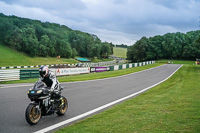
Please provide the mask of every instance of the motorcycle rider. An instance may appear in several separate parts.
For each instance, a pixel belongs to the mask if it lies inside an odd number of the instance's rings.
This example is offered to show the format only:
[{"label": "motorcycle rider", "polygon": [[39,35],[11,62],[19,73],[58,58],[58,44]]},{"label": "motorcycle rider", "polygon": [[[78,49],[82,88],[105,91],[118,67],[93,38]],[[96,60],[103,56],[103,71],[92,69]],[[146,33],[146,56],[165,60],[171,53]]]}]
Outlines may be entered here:
[{"label": "motorcycle rider", "polygon": [[59,98],[61,97],[60,92],[61,87],[59,81],[57,79],[55,74],[50,70],[49,69],[47,66],[41,66],[39,69],[39,73],[40,75],[39,80],[45,83],[48,88],[50,88],[50,92],[54,94],[55,94],[56,98],[60,99]]}]

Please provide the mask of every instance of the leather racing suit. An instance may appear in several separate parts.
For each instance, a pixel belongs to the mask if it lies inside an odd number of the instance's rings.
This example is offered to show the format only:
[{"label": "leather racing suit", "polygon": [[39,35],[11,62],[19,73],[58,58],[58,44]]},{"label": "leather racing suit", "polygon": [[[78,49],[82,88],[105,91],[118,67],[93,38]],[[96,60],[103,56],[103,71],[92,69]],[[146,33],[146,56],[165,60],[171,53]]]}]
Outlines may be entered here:
[{"label": "leather racing suit", "polygon": [[55,93],[59,91],[61,86],[60,85],[59,81],[57,79],[55,74],[54,74],[50,69],[47,75],[48,76],[42,77],[40,75],[39,80],[45,83],[48,88],[50,88],[50,92],[54,92],[52,93],[56,92],[54,93],[57,94],[57,97],[60,97],[60,95],[61,94]]}]

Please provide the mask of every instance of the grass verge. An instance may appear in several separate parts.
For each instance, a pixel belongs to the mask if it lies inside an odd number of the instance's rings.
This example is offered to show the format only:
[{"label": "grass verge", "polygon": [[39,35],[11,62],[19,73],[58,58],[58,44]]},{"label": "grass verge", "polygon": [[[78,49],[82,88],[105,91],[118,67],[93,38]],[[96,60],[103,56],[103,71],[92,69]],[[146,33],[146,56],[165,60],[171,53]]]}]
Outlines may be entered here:
[{"label": "grass verge", "polygon": [[199,101],[200,90],[199,88],[200,84],[199,80],[200,74],[200,66],[192,65],[184,65],[181,69],[174,74],[170,79],[157,86],[138,96],[113,107],[101,113],[88,118],[84,120],[62,129],[55,133],[75,133],[73,132],[80,133],[111,133],[129,133],[146,132],[150,133],[171,132],[181,132],[200,133],[200,127],[199,125],[200,121],[200,99]]},{"label": "grass verge", "polygon": [[[79,81],[92,80],[105,78],[114,77],[122,75],[129,74],[135,72],[141,71],[147,69],[155,67],[162,65],[162,63],[156,63],[154,64],[138,67],[126,69],[115,71],[110,71],[97,73],[83,74],[79,75],[75,75],[67,76],[57,77],[60,82],[70,82]],[[37,81],[38,79],[38,78],[36,79],[19,80],[17,81],[9,81],[1,82],[1,84],[8,84],[25,83],[33,83]]]},{"label": "grass verge", "polygon": [[39,65],[45,65],[50,64],[48,65],[55,64],[74,64],[78,62],[74,59],[68,59],[64,58],[58,59],[55,57],[30,57],[25,54],[14,50],[7,47],[3,45],[0,45],[0,67],[18,66],[22,66]]},{"label": "grass verge", "polygon": [[92,58],[92,63],[97,63],[102,62],[113,61],[113,59],[107,59],[105,58],[104,60],[104,58],[100,60],[101,59],[94,58],[93,60]]},{"label": "grass verge", "polygon": [[176,60],[159,60],[155,61],[158,63],[162,63],[167,64],[168,62],[169,61],[174,63],[172,64],[188,64],[192,65],[196,62],[194,61],[190,61]]}]

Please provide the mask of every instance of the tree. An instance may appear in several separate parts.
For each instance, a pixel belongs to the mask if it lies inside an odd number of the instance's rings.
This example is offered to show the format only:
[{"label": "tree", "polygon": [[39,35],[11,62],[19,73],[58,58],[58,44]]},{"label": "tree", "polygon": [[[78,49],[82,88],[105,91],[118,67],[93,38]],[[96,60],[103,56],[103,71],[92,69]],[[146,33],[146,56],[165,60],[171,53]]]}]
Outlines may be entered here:
[{"label": "tree", "polygon": [[102,42],[101,53],[101,57],[107,58],[110,54],[111,52],[110,44],[106,42],[104,42],[103,44]]},{"label": "tree", "polygon": [[[108,56],[108,53],[112,55],[113,48],[112,50],[113,45],[112,42],[106,52],[101,51],[103,45],[101,41],[96,35],[73,30],[63,25],[52,23],[46,22],[44,23],[40,21],[36,20],[32,20],[24,18],[20,18],[15,16],[7,16],[3,14],[0,14],[0,42],[7,46],[17,50],[25,53],[31,56],[51,56],[62,55],[62,57],[68,57],[66,58],[74,57],[77,55],[84,57],[88,57],[91,58],[96,57],[101,58],[101,56]],[[99,53],[101,52],[104,54]]]},{"label": "tree", "polygon": [[47,35],[43,35],[41,38],[41,39],[39,43],[38,51],[38,55],[41,56],[45,57],[49,55],[48,54],[50,50],[48,46],[48,45],[50,41]]},{"label": "tree", "polygon": [[72,58],[76,58],[74,57],[78,56],[78,54],[75,48],[72,48]]},{"label": "tree", "polygon": [[196,48],[196,58],[200,58],[200,35],[199,35],[194,44]]},{"label": "tree", "polygon": [[23,28],[22,30],[22,34],[23,38],[22,39],[22,50],[26,53],[31,56],[35,56],[38,55],[37,50],[39,44],[37,39],[35,35],[35,30],[33,28],[29,27],[27,28]]},{"label": "tree", "polygon": [[127,54],[127,58],[130,60],[135,61],[139,61],[159,59],[187,59],[194,60],[194,59],[199,57],[200,55],[200,31],[192,31],[185,34],[179,32],[175,33],[168,33],[162,36],[156,36],[148,38],[144,37],[143,37],[133,45],[128,48]]},{"label": "tree", "polygon": [[100,57],[101,48],[100,44],[95,44],[92,49],[93,55],[93,57],[101,58]]}]

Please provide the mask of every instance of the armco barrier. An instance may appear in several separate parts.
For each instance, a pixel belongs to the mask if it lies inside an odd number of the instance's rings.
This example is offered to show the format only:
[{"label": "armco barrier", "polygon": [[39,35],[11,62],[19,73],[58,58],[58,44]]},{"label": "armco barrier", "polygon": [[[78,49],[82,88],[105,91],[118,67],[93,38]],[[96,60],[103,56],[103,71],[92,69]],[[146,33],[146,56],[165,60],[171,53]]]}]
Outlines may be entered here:
[{"label": "armco barrier", "polygon": [[122,69],[126,69],[127,67],[126,63],[125,65],[124,63],[122,66]]},{"label": "armco barrier", "polygon": [[[32,66],[16,66],[4,67],[0,67],[0,69],[13,69],[18,68],[16,69],[25,68],[37,68],[43,66],[43,65],[36,65]],[[49,66],[47,67],[52,66],[57,66],[61,65],[68,66],[74,66],[78,64],[55,64],[53,65],[46,65],[44,66]]]},{"label": "armco barrier", "polygon": [[[17,80],[33,78],[39,78],[39,70],[37,69],[14,69],[12,70],[0,70],[0,82],[2,81]],[[114,71],[116,70],[129,68],[142,66],[143,65],[153,64],[156,62],[154,61],[145,61],[147,62],[143,62],[127,64],[111,66],[108,67],[110,71]],[[61,73],[66,73],[63,75],[72,75],[76,73],[73,73],[79,69],[76,68],[72,68],[72,70],[68,69],[60,69],[64,71]],[[82,73],[89,73],[90,69],[91,68],[87,67],[86,70],[82,70],[82,69],[78,72],[79,74]],[[53,72],[55,72],[57,76],[61,76],[63,74],[58,74],[58,73],[57,69],[50,69],[55,71]],[[70,73],[67,73],[67,70],[70,70]],[[101,70],[102,72],[102,67],[99,67]]]},{"label": "armco barrier", "polygon": [[155,61],[147,61],[145,62],[141,62],[129,64],[125,64],[121,65],[110,66],[110,71],[116,71],[117,70],[130,68],[142,66],[155,63]]},{"label": "armco barrier", "polygon": [[[114,61],[109,61],[105,62],[93,63],[81,63],[82,66],[85,67],[99,66],[103,66],[113,64],[117,62]],[[34,68],[32,69],[40,67],[43,65],[35,65],[33,66],[14,66],[4,67],[0,67],[0,69],[15,69],[18,68],[16,69],[25,68]],[[46,65],[47,66],[52,66],[52,67],[61,65],[62,67],[62,65],[67,66],[76,66],[80,63],[75,63],[77,64],[60,64]]]},{"label": "armco barrier", "polygon": [[0,81],[6,81],[15,80],[19,80],[20,79],[19,72],[20,74],[19,69],[14,69],[16,70],[0,70]]},{"label": "armco barrier", "polygon": [[126,64],[126,68],[129,68],[129,64]]},{"label": "armco barrier", "polygon": [[23,79],[37,78],[39,78],[39,70],[37,69],[20,69],[20,80]]},{"label": "armco barrier", "polygon": [[123,69],[122,68],[122,65],[119,65],[119,70]]},{"label": "armco barrier", "polygon": [[108,66],[110,67],[110,71],[114,71],[114,66]]}]

